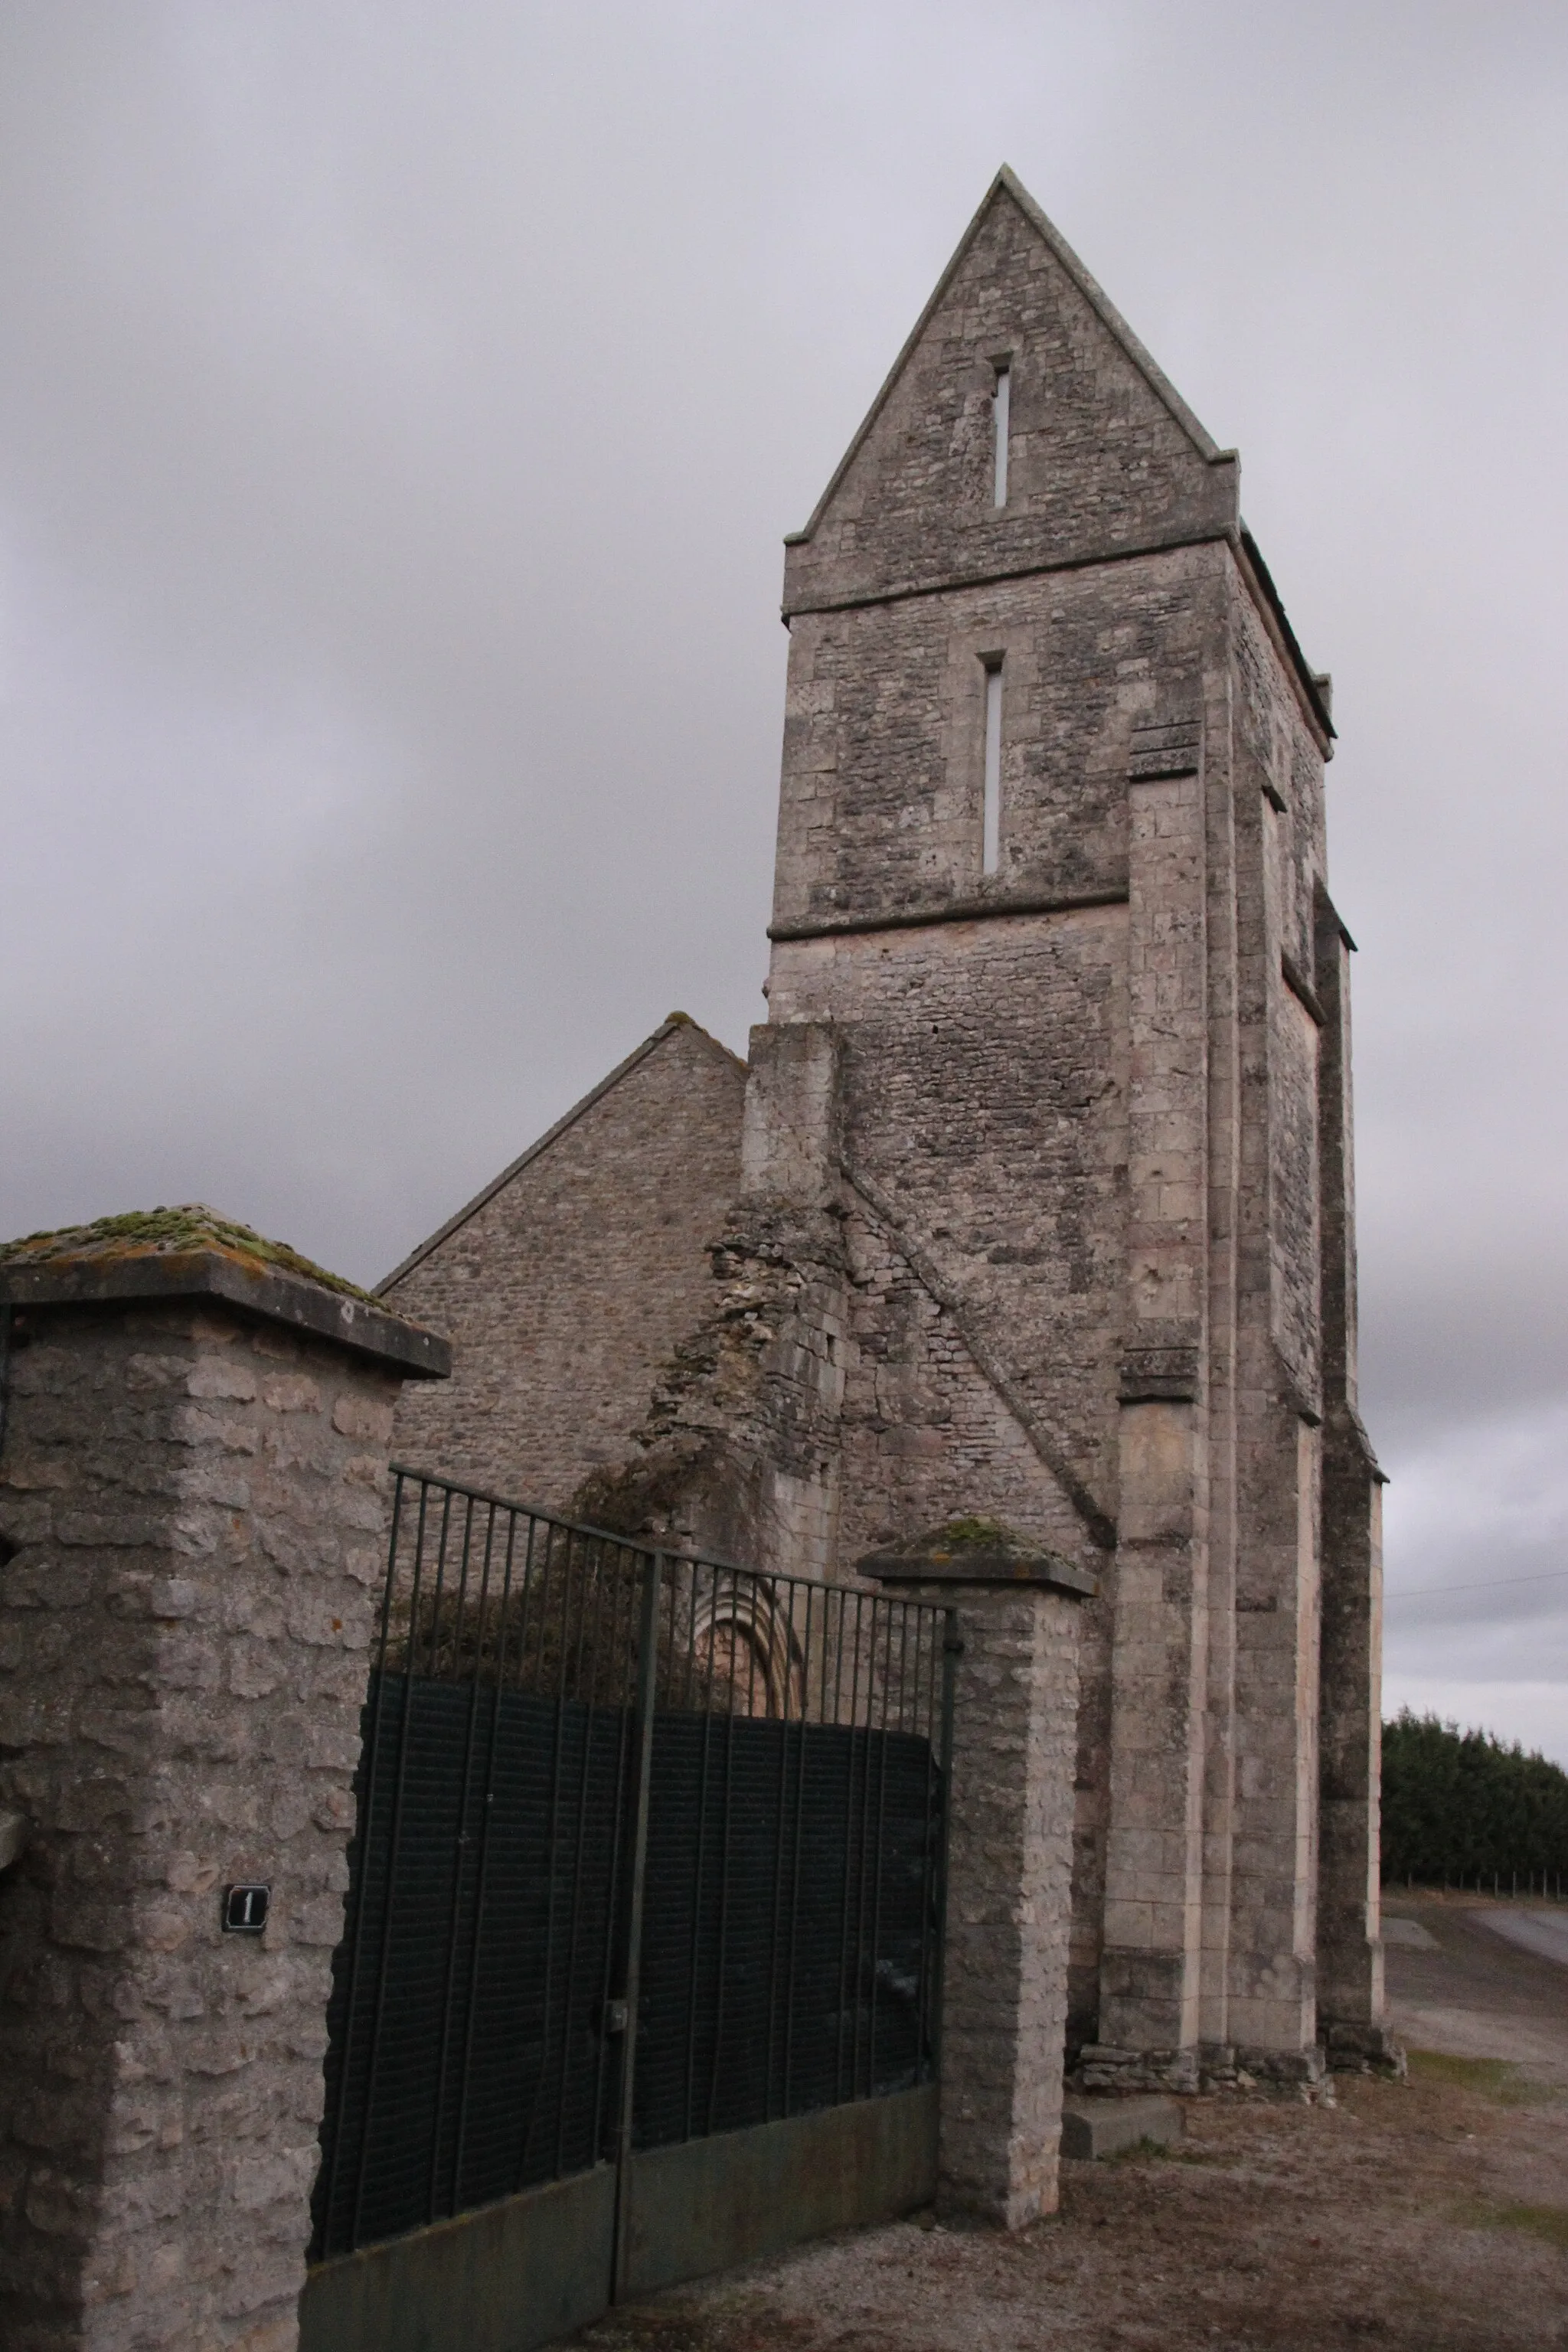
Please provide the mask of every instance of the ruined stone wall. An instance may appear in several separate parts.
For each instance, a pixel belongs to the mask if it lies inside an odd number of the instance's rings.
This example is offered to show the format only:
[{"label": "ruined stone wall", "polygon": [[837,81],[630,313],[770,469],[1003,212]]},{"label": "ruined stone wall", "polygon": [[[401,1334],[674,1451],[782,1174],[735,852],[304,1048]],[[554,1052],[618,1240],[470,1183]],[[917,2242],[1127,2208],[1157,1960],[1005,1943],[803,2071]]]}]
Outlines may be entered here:
[{"label": "ruined stone wall", "polygon": [[[69,2345],[115,2352],[157,2344],[175,2352],[290,2352],[317,2161],[331,1953],[341,1936],[373,1600],[384,1567],[385,1462],[397,1381],[392,1371],[213,1302],[26,1310],[13,1337],[8,1430],[0,1465],[0,1801],[27,1816],[28,1853],[0,1883],[0,2337],[11,2352]],[[270,1884],[273,1910],[264,1937],[220,1933],[220,1890],[236,1880]]]},{"label": "ruined stone wall", "polygon": [[[1124,907],[872,933],[775,946],[769,1007],[778,1021],[831,1018],[843,1031],[847,1163],[850,1170],[850,1335],[836,1573],[875,1545],[968,1512],[994,1516],[1110,1581],[1102,1534],[1116,1511],[1116,1386],[1122,1323],[1126,1164]],[[1071,2000],[1081,2039],[1095,2013],[1103,1897],[1110,1601],[1106,1596],[1080,1612],[1077,1847]]]},{"label": "ruined stone wall", "polygon": [[546,1507],[562,1509],[585,1478],[624,1452],[627,1433],[638,1424],[659,1367],[709,1308],[711,1276],[708,1254],[738,1189],[744,1067],[693,1023],[667,1023],[641,1054],[423,1255],[383,1286],[388,1305],[452,1339],[455,1377],[437,1390],[408,1391],[399,1407],[395,1444],[401,1458]]},{"label": "ruined stone wall", "polygon": [[777,946],[769,1007],[779,1023],[832,1020],[843,1034],[846,1166],[870,1192],[973,1318],[1077,1485],[1107,1514],[1113,1491],[1114,1396],[1122,1284],[1125,1019],[1120,976],[1123,911],[1112,906],[1059,916],[944,925]]},{"label": "ruined stone wall", "polygon": [[970,1318],[943,1303],[952,1295],[919,1251],[924,1279],[892,1226],[857,1204],[847,1222],[848,1341],[841,1431],[844,1461],[837,1549],[839,1572],[859,1557],[923,1528],[984,1510],[1041,1549],[1099,1573],[1104,1564],[1068,1497],[1002,1389],[984,1370],[963,1330]]},{"label": "ruined stone wall", "polygon": [[840,1040],[834,1031],[800,1024],[754,1029],[741,1155],[741,1190],[713,1244],[704,1311],[662,1364],[646,1407],[610,1465],[590,1474],[573,1497],[573,1514],[597,1526],[755,1567],[826,1578],[834,1572],[847,1336],[846,1262],[839,1163],[842,1099]]},{"label": "ruined stone wall", "polygon": [[1008,1401],[1019,1394],[999,1371],[978,1323],[903,1228],[877,1219],[858,1200],[847,1223],[849,1345],[843,1415],[837,1574],[844,1578],[854,1560],[916,1530],[977,1514],[993,1517],[1041,1549],[1088,1569],[1102,1585],[1099,1596],[1075,1603],[1075,1660],[1064,1703],[1075,1729],[1070,1779],[1075,1793],[1065,1955],[1071,2043],[1091,2038],[1097,2011],[1103,1905],[1110,1728],[1110,1665],[1114,1562],[1093,1540],[1040,1446],[1040,1433]]}]

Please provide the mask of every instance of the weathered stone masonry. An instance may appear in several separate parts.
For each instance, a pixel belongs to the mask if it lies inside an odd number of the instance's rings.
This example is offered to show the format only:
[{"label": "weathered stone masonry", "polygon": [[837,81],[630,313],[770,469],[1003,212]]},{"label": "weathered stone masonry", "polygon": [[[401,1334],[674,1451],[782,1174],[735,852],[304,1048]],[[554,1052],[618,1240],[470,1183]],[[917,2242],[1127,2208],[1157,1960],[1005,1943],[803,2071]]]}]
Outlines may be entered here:
[{"label": "weathered stone masonry", "polygon": [[710,1278],[707,1249],[738,1189],[744,1066],[686,1016],[672,1015],[591,1094],[397,1268],[383,1286],[399,1311],[450,1335],[463,1370],[460,1380],[408,1391],[399,1413],[398,1443],[406,1457],[508,1493],[562,1499],[597,1467],[619,1460],[671,1342],[705,1311]]},{"label": "weathered stone masonry", "polygon": [[1078,1680],[1079,1613],[1094,1580],[1013,1539],[997,1525],[969,1519],[864,1560],[864,1572],[952,1609],[956,1664],[943,2004],[940,2169],[942,2204],[1009,2228],[1021,2227],[1057,2207],[1062,2119],[1062,2063],[1071,1861],[1073,1716]]},{"label": "weathered stone masonry", "polygon": [[[399,1384],[445,1369],[446,1347],[357,1297],[284,1270],[200,1217],[177,1248],[80,1235],[0,1256],[8,1412],[0,1460],[0,1803],[26,1818],[26,1853],[0,1882],[0,2338],[8,2352],[292,2351],[316,2168],[331,1953],[341,1936],[368,1650],[384,1559],[385,1463]],[[265,1935],[222,1933],[222,1889],[247,1880],[271,1886]]]},{"label": "weathered stone masonry", "polygon": [[[1247,2066],[1289,2081],[1315,2074],[1321,2039],[1363,2057],[1383,2049],[1377,1900],[1378,1473],[1356,1412],[1347,940],[1327,892],[1323,772],[1332,742],[1328,681],[1308,668],[1239,510],[1237,456],[1217,448],[1011,174],[996,182],[785,567],[790,648],[767,1024],[752,1034],[739,1185],[714,1227],[706,1303],[665,1333],[652,1400],[576,1493],[595,1516],[760,1561],[848,1579],[865,1556],[962,1514],[985,1517],[1100,1587],[1080,1608],[1069,2039],[1091,2084],[1184,2087]],[[1001,671],[1000,855],[984,856],[986,678]],[[1003,366],[1011,390],[1006,496],[995,502],[995,390]],[[501,1254],[474,1264],[481,1286],[507,1279]],[[601,1161],[593,1181],[612,1200],[619,1164]]]}]

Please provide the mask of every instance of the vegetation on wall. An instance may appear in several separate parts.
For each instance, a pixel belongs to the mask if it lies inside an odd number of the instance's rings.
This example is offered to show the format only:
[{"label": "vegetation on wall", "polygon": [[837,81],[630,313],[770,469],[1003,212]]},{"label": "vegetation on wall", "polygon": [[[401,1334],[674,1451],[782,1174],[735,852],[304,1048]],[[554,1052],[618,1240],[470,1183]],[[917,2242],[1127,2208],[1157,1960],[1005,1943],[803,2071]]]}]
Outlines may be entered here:
[{"label": "vegetation on wall", "polygon": [[1484,1734],[1406,1710],[1383,1729],[1383,1874],[1385,1880],[1471,1884],[1495,1876],[1505,1885],[1561,1878],[1568,1888],[1568,1772],[1539,1755]]}]

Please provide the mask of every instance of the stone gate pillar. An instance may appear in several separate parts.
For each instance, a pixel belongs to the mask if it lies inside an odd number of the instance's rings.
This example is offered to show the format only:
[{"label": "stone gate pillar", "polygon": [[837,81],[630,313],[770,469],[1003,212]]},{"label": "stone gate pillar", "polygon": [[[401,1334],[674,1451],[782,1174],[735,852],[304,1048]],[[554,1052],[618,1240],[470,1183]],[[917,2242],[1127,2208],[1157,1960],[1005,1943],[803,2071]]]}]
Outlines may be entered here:
[{"label": "stone gate pillar", "polygon": [[1093,1577],[1020,1542],[993,1522],[963,1521],[860,1562],[861,1572],[909,1589],[906,1597],[955,1609],[957,1630],[942,2015],[939,2195],[946,2206],[1011,2230],[1058,2208],[1065,2033],[1079,1671],[1078,1603],[1096,1590]]},{"label": "stone gate pillar", "polygon": [[9,2352],[291,2351],[309,2235],[331,1956],[340,1937],[369,1640],[384,1560],[386,1452],[399,1383],[447,1371],[445,1344],[208,1212],[161,1212],[0,1250],[6,1423],[0,1446],[0,1805],[26,1817],[24,1853],[0,1881],[0,2337]]}]

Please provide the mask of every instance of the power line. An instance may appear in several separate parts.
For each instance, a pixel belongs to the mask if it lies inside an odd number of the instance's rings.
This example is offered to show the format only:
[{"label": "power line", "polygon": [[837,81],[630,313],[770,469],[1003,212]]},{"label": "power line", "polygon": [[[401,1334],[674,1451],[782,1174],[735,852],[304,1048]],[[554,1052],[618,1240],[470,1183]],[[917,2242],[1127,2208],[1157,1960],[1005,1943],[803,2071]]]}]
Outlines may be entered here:
[{"label": "power line", "polygon": [[1568,1576],[1568,1570],[1520,1578],[1489,1580],[1474,1582],[1427,1588],[1400,1588],[1385,1591],[1385,1601],[1475,1590],[1491,1590],[1550,1580],[1559,1580]]}]

